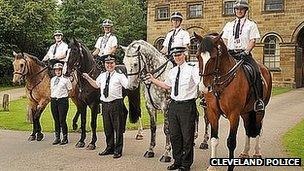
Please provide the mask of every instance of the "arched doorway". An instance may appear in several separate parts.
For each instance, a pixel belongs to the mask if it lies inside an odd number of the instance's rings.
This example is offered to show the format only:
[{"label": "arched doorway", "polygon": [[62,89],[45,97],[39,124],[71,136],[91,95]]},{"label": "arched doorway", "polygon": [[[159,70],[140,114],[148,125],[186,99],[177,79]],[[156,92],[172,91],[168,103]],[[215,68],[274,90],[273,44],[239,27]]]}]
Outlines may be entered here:
[{"label": "arched doorway", "polygon": [[296,69],[295,73],[296,85],[297,88],[302,87],[304,87],[304,25],[299,31],[297,35],[296,42],[296,47],[295,51],[296,51],[295,58],[296,66],[295,64]]}]

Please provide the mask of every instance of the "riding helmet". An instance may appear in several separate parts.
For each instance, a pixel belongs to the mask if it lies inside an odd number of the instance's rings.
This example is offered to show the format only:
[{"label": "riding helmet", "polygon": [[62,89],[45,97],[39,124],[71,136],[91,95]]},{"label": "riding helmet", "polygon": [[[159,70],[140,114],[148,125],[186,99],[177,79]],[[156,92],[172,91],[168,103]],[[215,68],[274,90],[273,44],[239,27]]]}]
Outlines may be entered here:
[{"label": "riding helmet", "polygon": [[54,63],[53,69],[63,69],[63,64],[61,63],[56,63],[55,65]]},{"label": "riding helmet", "polygon": [[102,23],[102,26],[105,27],[112,27],[113,26],[113,22],[109,19],[105,19]]},{"label": "riding helmet", "polygon": [[236,0],[234,4],[234,9],[239,8],[245,8],[247,11],[249,9],[249,5],[247,0]]},{"label": "riding helmet", "polygon": [[171,19],[171,20],[174,19],[178,19],[183,20],[183,17],[181,13],[179,12],[174,12],[173,14],[172,12]]}]

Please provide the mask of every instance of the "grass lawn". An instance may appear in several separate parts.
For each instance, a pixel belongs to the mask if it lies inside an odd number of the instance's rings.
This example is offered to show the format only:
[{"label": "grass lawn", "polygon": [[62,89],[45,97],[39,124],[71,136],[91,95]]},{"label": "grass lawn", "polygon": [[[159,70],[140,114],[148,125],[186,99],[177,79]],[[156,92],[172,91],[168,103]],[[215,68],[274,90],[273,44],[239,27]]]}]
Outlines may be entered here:
[{"label": "grass lawn", "polygon": [[282,87],[274,87],[272,91],[272,96],[273,96],[285,93],[292,90],[294,88]]},{"label": "grass lawn", "polygon": [[[27,104],[27,99],[23,97],[23,99],[12,101],[10,105],[10,112],[5,112],[0,110],[0,128],[5,129],[15,130],[28,131],[32,131],[32,125],[26,122]],[[43,113],[41,118],[41,122],[42,128],[44,132],[53,132],[53,119],[50,110],[50,106],[49,104]],[[150,123],[149,122],[149,116],[146,109],[144,100],[141,101],[142,117],[142,121],[144,128],[149,128]],[[70,101],[70,107],[68,112],[68,116],[67,120],[69,129],[72,130],[72,118],[76,112],[76,108],[74,104]],[[273,88],[273,95],[281,94],[290,90],[290,88]],[[97,131],[103,131],[102,118],[99,113],[98,118],[98,126]],[[157,119],[157,124],[163,123],[163,114],[159,112]],[[137,129],[137,124],[132,124],[128,122],[126,127],[129,129]],[[90,111],[88,111],[87,126],[87,130],[90,130]],[[201,107],[198,108],[201,115],[202,113]],[[80,118],[77,125],[80,126]]]},{"label": "grass lawn", "polygon": [[303,120],[294,127],[290,129],[287,133],[283,135],[283,144],[288,154],[293,157],[300,157],[302,160],[302,166],[304,169],[304,162],[303,164],[304,156],[304,120]]},{"label": "grass lawn", "polygon": [[[26,123],[27,103],[27,99],[23,97],[23,99],[12,101],[10,105],[10,111],[8,112],[0,111],[0,128],[3,129],[17,130],[26,131],[32,131],[32,124]],[[44,132],[53,132],[54,125],[53,124],[53,120],[50,109],[50,103],[43,113],[41,119],[41,125]],[[143,99],[141,103],[142,115],[142,121],[144,128],[149,128],[150,123],[149,122],[150,120],[144,104]],[[72,131],[72,119],[76,112],[76,108],[74,104],[70,101],[70,107],[68,112],[67,123],[70,131]],[[103,130],[102,117],[99,113],[98,115],[97,128],[98,132]],[[157,118],[157,124],[163,123],[163,114],[159,111]],[[87,121],[86,125],[88,132],[90,129],[90,110],[88,110]],[[126,127],[129,129],[136,129],[138,128],[137,124],[132,124],[128,122]],[[80,119],[79,117],[78,128],[80,125]]]}]

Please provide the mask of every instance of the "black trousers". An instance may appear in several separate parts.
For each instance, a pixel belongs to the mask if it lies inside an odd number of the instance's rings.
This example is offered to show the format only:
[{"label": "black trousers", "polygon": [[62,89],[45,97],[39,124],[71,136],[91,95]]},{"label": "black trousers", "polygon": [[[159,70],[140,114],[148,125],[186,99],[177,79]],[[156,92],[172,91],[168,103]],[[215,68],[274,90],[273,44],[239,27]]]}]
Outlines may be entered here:
[{"label": "black trousers", "polygon": [[169,127],[172,149],[173,157],[176,164],[186,167],[190,168],[193,162],[194,153],[193,152],[194,137],[195,129],[195,124],[196,114],[197,110],[195,100],[180,102],[174,101],[172,100],[169,106],[168,115]]},{"label": "black trousers", "polygon": [[59,99],[53,98],[51,100],[51,110],[53,117],[55,125],[55,132],[60,133],[61,128],[62,130],[63,135],[64,135],[68,133],[68,130],[66,120],[68,110],[69,106],[69,102],[67,97],[65,98],[57,98]]},{"label": "black trousers", "polygon": [[102,102],[102,111],[104,130],[106,138],[107,147],[105,148],[108,150],[114,150],[115,153],[122,153],[123,145],[123,135],[125,128],[126,121],[125,114],[123,107],[123,101],[122,99],[118,99],[111,102]]}]

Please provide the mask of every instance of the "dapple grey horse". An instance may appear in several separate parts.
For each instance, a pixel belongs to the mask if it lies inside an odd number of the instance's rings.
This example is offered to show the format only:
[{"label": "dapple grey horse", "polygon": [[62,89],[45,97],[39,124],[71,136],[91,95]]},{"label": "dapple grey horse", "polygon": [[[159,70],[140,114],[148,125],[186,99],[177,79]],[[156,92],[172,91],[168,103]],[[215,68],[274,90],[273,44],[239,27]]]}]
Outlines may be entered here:
[{"label": "dapple grey horse", "polygon": [[164,81],[168,74],[169,70],[173,67],[172,63],[168,61],[166,57],[161,54],[158,50],[148,43],[142,40],[134,41],[127,47],[121,47],[125,50],[124,63],[127,69],[129,84],[130,89],[134,89],[138,87],[140,81],[144,82],[144,93],[146,101],[146,107],[150,117],[150,126],[151,134],[150,147],[143,156],[149,158],[154,157],[154,148],[156,144],[155,137],[156,139],[156,125],[157,111],[160,110],[164,113],[164,132],[166,136],[166,142],[165,151],[159,161],[166,162],[171,162],[170,150],[171,152],[171,146],[169,136],[168,120],[167,113],[168,105],[170,101],[170,92],[163,89],[149,82],[144,79],[147,73],[153,73],[156,78],[162,81]]}]

